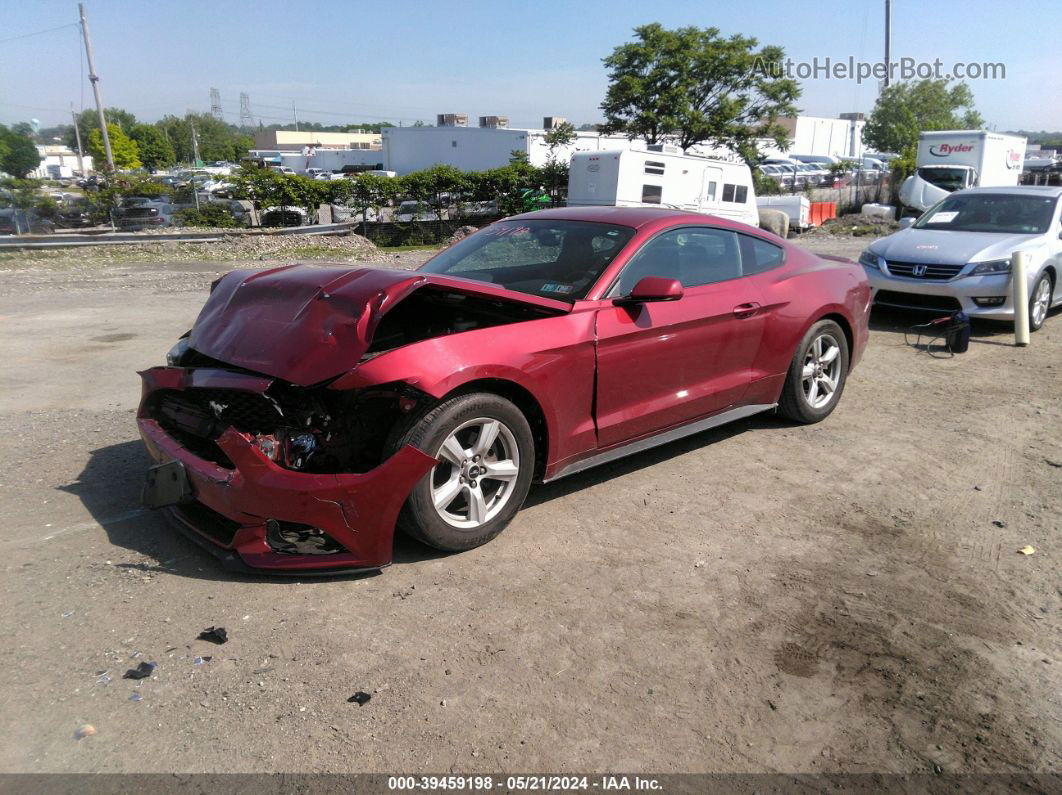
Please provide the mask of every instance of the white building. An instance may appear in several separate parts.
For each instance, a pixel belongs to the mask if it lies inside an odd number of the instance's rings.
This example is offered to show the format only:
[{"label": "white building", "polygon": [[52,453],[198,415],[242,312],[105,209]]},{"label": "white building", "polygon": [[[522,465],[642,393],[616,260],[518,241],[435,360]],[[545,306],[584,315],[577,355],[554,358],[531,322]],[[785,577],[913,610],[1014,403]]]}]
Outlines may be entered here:
[{"label": "white building", "polygon": [[761,150],[766,156],[783,157],[795,154],[833,156],[843,158],[861,158],[865,151],[862,134],[865,123],[862,113],[843,113],[837,118],[802,116],[781,118],[778,122],[788,131],[789,145],[784,153],[770,141],[761,146]]},{"label": "white building", "polygon": [[[530,164],[541,167],[546,164],[550,155],[546,139],[547,129],[530,129],[487,126],[474,127],[448,125],[432,127],[392,127],[383,129],[383,156],[385,168],[401,175],[442,164],[451,165],[463,171],[482,171],[509,165],[514,151],[526,153]],[[644,142],[632,142],[622,135],[608,136],[589,131],[576,131],[574,144],[557,147],[555,155],[560,162],[566,163],[575,152],[614,149],[644,148]],[[560,120],[553,118],[544,121],[555,123]],[[498,117],[483,117],[487,120]]]},{"label": "white building", "polygon": [[[28,176],[43,179],[51,179],[68,178],[77,175],[79,171],[78,154],[64,145],[38,145],[37,149],[42,159],[40,165]],[[83,158],[83,173],[87,174],[93,167],[92,157],[86,154]]]}]

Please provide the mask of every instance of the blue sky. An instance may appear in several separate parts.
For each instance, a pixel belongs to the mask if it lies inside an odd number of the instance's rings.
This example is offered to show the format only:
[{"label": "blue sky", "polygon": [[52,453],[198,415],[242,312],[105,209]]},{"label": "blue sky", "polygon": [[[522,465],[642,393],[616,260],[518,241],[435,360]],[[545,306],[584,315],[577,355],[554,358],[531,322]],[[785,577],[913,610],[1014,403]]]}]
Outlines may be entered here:
[{"label": "blue sky", "polygon": [[[669,27],[685,25],[711,26],[782,46],[794,61],[829,58],[873,61],[882,57],[884,0],[693,2],[561,1],[350,2],[142,0],[89,0],[86,5],[105,102],[151,121],[168,112],[209,109],[209,88],[218,87],[228,119],[237,121],[240,91],[249,93],[253,114],[267,123],[290,121],[292,100],[297,101],[300,119],[325,122],[434,120],[435,112],[508,115],[514,126],[538,126],[543,115],[562,115],[577,123],[598,121],[607,79],[600,59],[628,39],[634,26],[656,20]],[[893,54],[927,61],[1004,62],[1007,79],[970,81],[980,112],[998,129],[1062,129],[1062,94],[1058,34],[1062,27],[1062,1],[962,0],[945,3],[893,0]],[[40,35],[0,42],[0,123],[37,118],[47,126],[67,119],[70,102],[77,108],[93,104],[75,26]],[[77,3],[65,0],[0,0],[0,40],[77,21]],[[877,93],[876,82],[803,80],[802,110],[807,114],[832,116],[845,111],[870,111]]]}]

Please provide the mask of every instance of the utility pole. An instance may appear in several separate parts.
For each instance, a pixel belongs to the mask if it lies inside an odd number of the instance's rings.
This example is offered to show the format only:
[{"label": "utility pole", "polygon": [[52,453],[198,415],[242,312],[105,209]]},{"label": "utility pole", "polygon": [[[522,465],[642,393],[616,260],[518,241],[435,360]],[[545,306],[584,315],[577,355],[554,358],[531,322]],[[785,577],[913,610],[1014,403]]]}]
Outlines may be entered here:
[{"label": "utility pole", "polygon": [[297,133],[299,129],[298,120],[297,109],[295,100],[293,100],[293,110],[295,126],[295,130]]},{"label": "utility pole", "polygon": [[223,120],[223,110],[221,104],[220,91],[216,88],[210,88],[211,106],[211,113],[217,120]]},{"label": "utility pole", "polygon": [[90,34],[83,4],[79,2],[80,23],[85,44],[86,56],[89,74],[87,74],[92,85],[98,114],[108,169],[113,172],[115,168],[114,162],[99,84],[100,79],[96,72]]},{"label": "utility pole", "polygon": [[888,88],[890,84],[891,60],[891,0],[885,0],[885,37],[884,56],[886,69],[883,84],[883,88]]},{"label": "utility pole", "polygon": [[[189,115],[189,121],[192,141],[194,166],[198,166],[200,162],[199,152],[196,132],[193,119]],[[197,186],[195,182],[195,175],[193,175],[190,181],[197,212],[200,208]]]},{"label": "utility pole", "polygon": [[78,167],[82,177],[86,177],[83,161],[83,151],[81,138],[78,124],[78,120],[73,107],[72,101],[70,104],[70,110],[74,127],[77,145]]}]

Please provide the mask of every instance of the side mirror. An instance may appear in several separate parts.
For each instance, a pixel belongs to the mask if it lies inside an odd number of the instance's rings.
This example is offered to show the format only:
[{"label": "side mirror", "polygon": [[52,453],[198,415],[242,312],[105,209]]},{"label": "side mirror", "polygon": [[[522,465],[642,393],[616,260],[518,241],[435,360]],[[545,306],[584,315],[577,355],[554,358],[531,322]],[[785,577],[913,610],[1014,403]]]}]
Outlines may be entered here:
[{"label": "side mirror", "polygon": [[906,229],[910,227],[914,224],[917,219],[911,216],[902,217],[899,221],[899,226],[901,230]]},{"label": "side mirror", "polygon": [[651,302],[672,301],[680,299],[684,293],[682,285],[678,280],[663,277],[647,276],[639,280],[629,295],[614,299],[613,303],[620,305],[627,305]]}]

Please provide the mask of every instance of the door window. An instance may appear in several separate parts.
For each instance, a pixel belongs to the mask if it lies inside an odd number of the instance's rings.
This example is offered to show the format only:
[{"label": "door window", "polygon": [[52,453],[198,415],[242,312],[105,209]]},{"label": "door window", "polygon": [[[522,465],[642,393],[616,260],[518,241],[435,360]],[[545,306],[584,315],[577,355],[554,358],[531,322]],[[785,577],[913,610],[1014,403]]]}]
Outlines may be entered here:
[{"label": "door window", "polygon": [[678,280],[685,287],[694,287],[728,280],[742,276],[742,261],[737,232],[707,227],[686,227],[666,232],[652,239],[641,248],[623,270],[618,283],[611,291],[611,295],[627,295],[643,277],[654,276]]}]

